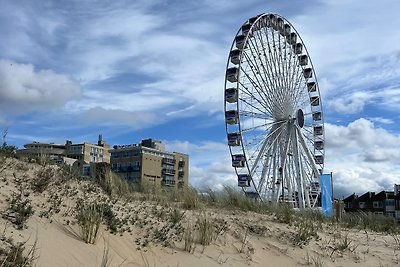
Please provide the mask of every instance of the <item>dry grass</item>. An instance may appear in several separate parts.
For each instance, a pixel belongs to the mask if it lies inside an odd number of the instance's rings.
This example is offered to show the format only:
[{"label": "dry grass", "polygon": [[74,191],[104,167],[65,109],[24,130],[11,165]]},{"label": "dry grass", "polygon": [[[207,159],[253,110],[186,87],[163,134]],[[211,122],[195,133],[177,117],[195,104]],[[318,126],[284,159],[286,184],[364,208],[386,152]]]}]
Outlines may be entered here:
[{"label": "dry grass", "polygon": [[81,236],[82,240],[89,244],[93,244],[96,242],[100,225],[102,221],[102,210],[100,206],[96,202],[88,203],[82,201],[77,203],[77,213],[76,217],[81,231]]},{"label": "dry grass", "polygon": [[37,259],[36,253],[37,249],[37,239],[34,243],[28,250],[27,248],[27,241],[23,242],[20,242],[16,244],[14,242],[11,238],[7,238],[3,235],[1,238],[2,244],[0,247],[0,267],[26,267],[35,266]]}]

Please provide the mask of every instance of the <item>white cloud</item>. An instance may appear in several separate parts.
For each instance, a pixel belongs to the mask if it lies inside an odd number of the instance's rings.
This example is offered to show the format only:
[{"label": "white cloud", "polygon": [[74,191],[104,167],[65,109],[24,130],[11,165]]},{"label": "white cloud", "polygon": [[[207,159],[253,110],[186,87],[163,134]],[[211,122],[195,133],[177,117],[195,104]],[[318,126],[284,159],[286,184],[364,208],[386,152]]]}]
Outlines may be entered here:
[{"label": "white cloud", "polygon": [[393,183],[400,183],[400,167],[398,163],[400,160],[400,154],[396,148],[400,146],[400,136],[391,133],[382,128],[377,127],[370,121],[362,118],[343,126],[339,126],[330,124],[326,124],[326,172],[332,171],[335,179],[335,186],[338,196],[347,195],[355,192],[360,194],[366,191],[392,190]]},{"label": "white cloud", "polygon": [[338,98],[332,99],[332,100],[328,102],[328,107],[331,108],[337,112],[344,114],[352,114],[361,112],[366,104],[371,100],[372,96],[366,92],[353,92],[355,93],[348,94]]},{"label": "white cloud", "polygon": [[20,64],[16,62],[2,59],[0,62],[0,109],[10,114],[20,114],[26,112],[59,107],[80,95],[80,85],[70,77],[66,75],[56,73],[51,70],[35,70],[34,66],[29,64]]},{"label": "white cloud", "polygon": [[322,92],[324,106],[340,114],[353,114],[363,112],[365,107],[372,99],[376,100],[375,104],[392,108],[400,103],[400,97],[382,99],[377,96],[383,96],[382,90],[389,84],[398,86],[399,82],[400,68],[399,62],[400,50],[395,44],[400,42],[400,35],[394,33],[394,29],[389,25],[400,25],[400,18],[397,14],[397,2],[390,0],[385,0],[378,2],[354,1],[350,3],[343,0],[325,0],[310,6],[302,12],[289,19],[299,32],[307,47],[314,65],[316,73],[320,80],[320,88]]}]

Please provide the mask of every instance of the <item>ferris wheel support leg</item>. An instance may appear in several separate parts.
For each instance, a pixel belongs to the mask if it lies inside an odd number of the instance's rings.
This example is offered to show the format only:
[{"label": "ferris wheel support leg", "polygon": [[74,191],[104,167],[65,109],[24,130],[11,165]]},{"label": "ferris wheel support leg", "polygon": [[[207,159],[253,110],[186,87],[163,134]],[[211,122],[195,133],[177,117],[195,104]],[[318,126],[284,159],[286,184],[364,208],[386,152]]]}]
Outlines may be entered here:
[{"label": "ferris wheel support leg", "polygon": [[299,129],[297,128],[296,128],[298,133],[300,133],[296,136],[298,136],[300,140],[300,144],[301,144],[304,150],[305,151],[308,158],[311,163],[312,167],[315,177],[318,177],[319,173],[319,172],[316,165],[314,158],[311,154],[306,144],[304,139],[301,134]]},{"label": "ferris wheel support leg", "polygon": [[[296,128],[298,133],[297,135],[299,138],[300,143],[307,156],[309,160],[312,164],[313,171],[314,173],[314,177],[317,177],[318,173],[317,167],[316,166],[315,161],[307,147],[307,146],[298,128]],[[310,194],[307,189],[305,184],[302,185],[302,186],[307,207],[311,207]],[[303,177],[305,177],[308,175],[303,174]],[[303,179],[302,179],[303,181],[305,180]]]},{"label": "ferris wheel support leg", "polygon": [[270,155],[269,157],[270,151],[270,147],[267,151],[266,156],[264,162],[263,168],[261,174],[260,182],[258,187],[257,190],[257,191],[261,193],[263,191],[263,187],[264,187],[268,186],[265,184],[267,183],[269,179],[266,179],[266,178],[268,167],[270,163]]},{"label": "ferris wheel support leg", "polygon": [[298,194],[298,205],[300,209],[303,209],[305,204],[304,201],[303,182],[303,178],[304,176],[303,171],[302,164],[299,152],[298,133],[298,131],[296,131],[295,141],[296,141],[293,147],[295,155],[295,161],[297,172],[296,178]]},{"label": "ferris wheel support leg", "polygon": [[280,172],[281,186],[280,190],[279,190],[282,196],[282,202],[284,202],[285,201],[284,196],[284,186],[286,181],[286,186],[288,187],[287,181],[285,180],[290,179],[289,175],[287,175],[286,165],[287,161],[287,159],[289,156],[289,150],[292,139],[293,131],[293,122],[289,122],[288,125],[289,130],[287,134],[286,145],[283,152],[281,156],[281,165],[279,169],[281,170]]}]

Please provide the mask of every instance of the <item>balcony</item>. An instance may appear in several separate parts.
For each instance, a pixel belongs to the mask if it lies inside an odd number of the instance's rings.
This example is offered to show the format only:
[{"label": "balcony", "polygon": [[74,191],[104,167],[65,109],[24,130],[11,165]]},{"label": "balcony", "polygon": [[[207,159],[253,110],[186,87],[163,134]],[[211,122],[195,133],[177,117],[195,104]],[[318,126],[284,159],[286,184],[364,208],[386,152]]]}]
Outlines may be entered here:
[{"label": "balcony", "polygon": [[175,186],[175,180],[163,179],[161,182],[163,186]]},{"label": "balcony", "polygon": [[128,166],[127,168],[127,172],[133,172],[141,170],[140,169],[140,167],[138,166]]},{"label": "balcony", "polygon": [[164,168],[163,170],[162,168],[162,174],[169,175],[175,175],[175,170],[173,169],[168,169]]},{"label": "balcony", "polygon": [[162,163],[163,161],[163,164],[175,165],[176,161],[175,159],[167,158],[163,158]]},{"label": "balcony", "polygon": [[179,166],[180,167],[184,167],[185,165],[185,161],[179,161],[178,167]]},{"label": "balcony", "polygon": [[178,174],[178,178],[183,178],[185,173],[183,172],[185,171],[179,171]]}]

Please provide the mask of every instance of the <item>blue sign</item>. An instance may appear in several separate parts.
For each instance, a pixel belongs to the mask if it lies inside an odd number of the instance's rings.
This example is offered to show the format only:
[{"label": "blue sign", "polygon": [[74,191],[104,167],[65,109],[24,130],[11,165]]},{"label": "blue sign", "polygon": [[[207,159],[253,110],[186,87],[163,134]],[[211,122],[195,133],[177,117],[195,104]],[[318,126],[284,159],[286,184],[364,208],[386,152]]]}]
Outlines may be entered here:
[{"label": "blue sign", "polygon": [[322,208],[323,214],[329,217],[333,215],[332,198],[333,193],[332,190],[332,178],[331,174],[321,174],[320,177],[321,198]]}]

